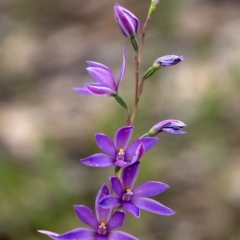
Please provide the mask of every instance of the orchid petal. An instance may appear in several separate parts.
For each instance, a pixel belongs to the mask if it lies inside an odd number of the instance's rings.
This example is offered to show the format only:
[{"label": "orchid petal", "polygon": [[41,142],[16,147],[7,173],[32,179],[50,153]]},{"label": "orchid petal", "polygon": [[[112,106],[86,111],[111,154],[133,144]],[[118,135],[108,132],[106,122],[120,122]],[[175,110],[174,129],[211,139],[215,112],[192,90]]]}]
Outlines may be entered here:
[{"label": "orchid petal", "polygon": [[126,162],[121,160],[119,160],[114,163],[117,167],[122,168],[124,168],[130,165],[131,165],[131,161]]},{"label": "orchid petal", "polygon": [[121,231],[113,231],[109,234],[108,239],[109,240],[139,240],[139,239],[131,235]]},{"label": "orchid petal", "polygon": [[135,205],[131,202],[127,201],[124,201],[123,204],[124,209],[130,213],[137,218],[141,217],[140,216],[140,209]]},{"label": "orchid petal", "polygon": [[123,190],[129,189],[133,189],[132,188],[135,182],[139,172],[140,164],[141,163],[137,162],[123,169],[122,176],[121,178],[122,182]]},{"label": "orchid petal", "polygon": [[117,150],[117,151],[121,149],[125,150],[130,139],[132,135],[133,129],[135,127],[131,126],[125,126],[127,127],[123,127],[117,130],[117,132],[115,134],[114,139],[114,143]]},{"label": "orchid petal", "polygon": [[95,135],[95,138],[98,146],[101,150],[109,155],[113,158],[116,156],[116,150],[113,142],[108,136],[104,134],[99,133]]},{"label": "orchid petal", "polygon": [[143,210],[145,210],[156,214],[168,216],[175,214],[175,212],[171,209],[167,207],[152,199],[146,198],[136,198],[132,199],[132,201],[136,206]]},{"label": "orchid petal", "polygon": [[137,186],[133,191],[133,198],[138,197],[149,197],[157,195],[163,192],[169,188],[170,187],[166,184],[161,182],[152,181],[148,181],[148,182],[143,183]]},{"label": "orchid petal", "polygon": [[100,189],[96,198],[95,203],[95,207],[96,215],[98,222],[99,223],[103,222],[107,223],[111,217],[112,209],[104,209],[99,206],[99,202],[103,197],[111,195],[110,194],[110,192],[107,186],[104,184]]},{"label": "orchid petal", "polygon": [[111,89],[112,89],[112,91],[116,92],[116,85],[115,83],[113,74],[111,70],[109,68],[108,70],[100,68],[94,67],[88,67],[87,70],[92,77],[98,82],[102,85],[107,87]]},{"label": "orchid petal", "polygon": [[111,209],[115,207],[121,206],[122,204],[122,202],[120,198],[116,196],[110,195],[108,196],[106,196],[101,199],[99,203],[99,206],[103,208],[108,209],[110,208]]},{"label": "orchid petal", "polygon": [[110,72],[112,70],[110,68],[100,63],[92,61],[87,61],[88,66],[91,67],[103,69]]},{"label": "orchid petal", "polygon": [[108,232],[109,232],[114,229],[122,226],[125,218],[125,214],[126,215],[124,211],[116,211],[112,216],[110,220],[107,225],[108,227]]},{"label": "orchid petal", "polygon": [[77,228],[63,234],[59,234],[61,235],[48,231],[41,230],[37,231],[46,235],[55,240],[74,240],[72,239],[81,240],[95,240],[95,231],[84,228]]},{"label": "orchid petal", "polygon": [[92,95],[91,91],[90,93],[88,89],[84,88],[79,88],[75,87],[77,88],[72,88],[72,90],[78,93],[88,95]]},{"label": "orchid petal", "polygon": [[113,159],[106,155],[101,153],[97,153],[97,154],[92,155],[84,159],[79,160],[85,165],[93,167],[106,167],[114,165],[114,159]]},{"label": "orchid petal", "polygon": [[117,90],[119,86],[119,85],[122,80],[123,76],[125,72],[126,66],[126,56],[125,47],[123,47],[123,60],[121,68],[118,79],[117,84]]},{"label": "orchid petal", "polygon": [[93,228],[96,232],[98,230],[98,226],[99,224],[94,214],[91,209],[86,206],[82,205],[75,205],[74,208],[76,213],[81,221],[86,224]]},{"label": "orchid petal", "polygon": [[148,150],[152,149],[152,146],[153,148],[158,141],[158,138],[156,137],[143,137],[145,138],[141,138],[141,140],[144,146],[145,150],[145,152],[150,151]]},{"label": "orchid petal", "polygon": [[128,147],[125,152],[125,158],[131,160],[136,152],[138,148],[141,143],[141,140],[139,139],[137,139],[133,141]]},{"label": "orchid petal", "polygon": [[138,161],[139,161],[139,160],[142,156],[144,153],[144,147],[142,143],[141,143],[136,151],[135,155],[134,155],[130,164],[132,164]]},{"label": "orchid petal", "polygon": [[122,185],[118,177],[113,176],[113,177],[110,178],[110,181],[112,189],[119,197],[122,197],[123,193],[123,190]]},{"label": "orchid petal", "polygon": [[89,92],[93,95],[102,96],[112,96],[116,95],[116,91],[114,91],[110,88],[105,86],[100,85],[98,86],[94,85],[96,86],[88,84],[86,87]]},{"label": "orchid petal", "polygon": [[133,155],[132,152],[133,148],[131,147],[129,152],[128,148],[126,151],[126,157],[125,161],[129,161],[131,165],[132,164],[135,163],[137,161],[141,158],[145,151],[145,149],[143,143],[140,142],[140,146],[139,144],[137,148],[134,153]]}]

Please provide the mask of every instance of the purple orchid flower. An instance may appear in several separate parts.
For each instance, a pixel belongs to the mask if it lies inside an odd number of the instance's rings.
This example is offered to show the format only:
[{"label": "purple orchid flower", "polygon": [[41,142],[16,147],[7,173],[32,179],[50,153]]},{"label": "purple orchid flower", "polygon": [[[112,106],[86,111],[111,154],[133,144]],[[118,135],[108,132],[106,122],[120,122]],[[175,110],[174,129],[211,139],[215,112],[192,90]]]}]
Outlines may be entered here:
[{"label": "purple orchid flower", "polygon": [[169,134],[177,135],[181,135],[187,133],[181,130],[184,127],[186,127],[186,124],[178,120],[173,119],[169,119],[160,122],[153,126],[146,135],[150,137],[152,137],[159,133],[160,132],[165,132]]},{"label": "purple orchid flower", "polygon": [[135,15],[125,8],[121,7],[117,2],[114,7],[114,15],[116,22],[118,25],[124,36],[128,37],[129,38],[134,37],[136,36],[138,32],[140,27],[140,23],[138,19]]},{"label": "purple orchid flower", "polygon": [[128,147],[128,143],[132,135],[133,130],[134,126],[128,126],[120,128],[116,131],[113,142],[110,137],[104,134],[99,133],[95,135],[97,145],[102,151],[107,154],[99,153],[95,154],[81,160],[82,163],[88,166],[97,167],[105,167],[114,165],[118,167],[123,168],[136,162],[141,158],[143,154],[151,149],[157,142],[159,138],[145,137],[133,141]]},{"label": "purple orchid flower", "polygon": [[100,207],[98,203],[100,199],[106,196],[110,195],[109,188],[105,185],[103,185],[100,190],[96,198],[95,204],[96,214],[96,218],[95,216],[90,208],[82,205],[75,205],[74,208],[80,220],[94,229],[92,230],[85,228],[78,228],[62,234],[58,234],[53,232],[43,230],[39,230],[40,233],[42,233],[55,240],[117,240],[121,239],[130,240],[139,240],[131,235],[121,231],[111,231],[114,229],[122,226],[125,218],[125,211],[117,211],[111,216],[112,209],[104,209]]},{"label": "purple orchid flower", "polygon": [[154,200],[147,198],[149,197],[157,195],[163,192],[169,188],[169,186],[165,184],[160,182],[152,181],[145,182],[132,189],[138,174],[140,165],[140,162],[137,162],[132,165],[125,168],[122,173],[121,182],[118,177],[113,176],[110,178],[110,182],[112,189],[118,196],[110,195],[106,196],[101,199],[99,203],[100,206],[107,209],[111,209],[115,207],[123,206],[125,210],[126,210],[138,218],[140,217],[140,209],[148,211],[156,214],[163,215],[167,216],[175,214],[175,212],[169,208],[165,206]]},{"label": "purple orchid flower", "polygon": [[74,91],[81,94],[93,95],[102,96],[115,96],[119,93],[118,92],[119,85],[122,80],[126,67],[126,63],[125,48],[123,48],[123,61],[117,83],[115,81],[113,73],[111,69],[104,65],[100,63],[91,61],[87,61],[87,62],[89,66],[87,70],[92,77],[98,82],[96,83],[90,83],[84,84],[84,88],[73,88]]}]

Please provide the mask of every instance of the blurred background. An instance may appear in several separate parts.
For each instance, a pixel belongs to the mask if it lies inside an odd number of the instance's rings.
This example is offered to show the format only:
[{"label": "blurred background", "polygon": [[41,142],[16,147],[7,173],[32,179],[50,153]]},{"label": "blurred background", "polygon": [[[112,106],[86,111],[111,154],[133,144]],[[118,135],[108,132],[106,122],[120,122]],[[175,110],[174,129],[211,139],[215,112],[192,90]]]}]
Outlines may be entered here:
[{"label": "blurred background", "polygon": [[[80,95],[72,91],[72,87],[81,87],[84,83],[93,81],[86,71],[86,60],[97,61],[109,66],[117,77],[122,63],[122,45],[127,47],[127,70],[120,88],[121,92],[132,106],[134,95],[134,70],[133,63],[134,55],[129,40],[122,35],[113,18],[113,8],[115,1],[109,0],[101,1],[87,0],[0,0],[0,240],[43,240],[48,238],[36,232],[37,228],[62,233],[84,225],[78,219],[73,209],[73,204],[83,204],[92,207],[99,188],[113,172],[113,168],[90,168],[80,164],[79,160],[100,151],[95,144],[94,135],[98,131],[113,137],[116,129],[125,125],[126,118],[124,110],[111,98]],[[122,229],[143,240],[240,240],[240,43],[240,0],[162,0],[149,25],[143,55],[142,74],[158,57],[169,54],[184,55],[185,60],[177,66],[162,69],[156,73],[146,82],[135,124],[134,138],[139,137],[159,121],[170,118],[179,119],[187,124],[187,134],[183,136],[174,136],[160,133],[158,145],[143,157],[138,183],[149,180],[161,181],[170,185],[170,189],[155,199],[175,210],[177,214],[168,218],[141,211],[141,218],[136,219],[129,214]],[[120,0],[119,3],[130,10],[143,22],[146,16],[150,1]]]}]

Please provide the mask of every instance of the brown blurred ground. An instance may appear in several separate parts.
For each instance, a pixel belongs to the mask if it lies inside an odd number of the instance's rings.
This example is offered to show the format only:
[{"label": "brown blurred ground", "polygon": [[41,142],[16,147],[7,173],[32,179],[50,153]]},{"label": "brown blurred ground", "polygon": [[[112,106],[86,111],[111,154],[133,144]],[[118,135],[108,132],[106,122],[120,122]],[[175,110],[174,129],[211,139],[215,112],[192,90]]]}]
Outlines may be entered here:
[{"label": "brown blurred ground", "polygon": [[[0,0],[0,240],[31,240],[48,238],[37,233],[36,229],[45,229],[60,232],[64,232],[82,225],[74,213],[72,205],[81,204],[93,206],[95,196],[100,185],[107,181],[113,169],[99,169],[87,168],[79,163],[79,159],[99,151],[94,142],[94,134],[99,131],[113,136],[115,130],[125,124],[125,112],[110,98],[101,98],[78,95],[72,91],[72,87],[80,86],[92,80],[85,70],[87,60],[100,62],[110,67],[118,75],[122,59],[121,53],[123,44],[127,47],[127,71],[120,90],[132,105],[134,82],[133,53],[129,41],[122,36],[113,19],[113,11],[114,1],[52,0]],[[161,134],[157,147],[143,158],[139,181],[154,180],[165,182],[170,185],[170,189],[155,199],[175,210],[177,214],[172,217],[164,217],[142,212],[139,220],[129,216],[123,229],[143,240],[240,240],[240,234],[240,89],[240,1],[162,0],[150,24],[145,45],[142,71],[146,70],[155,59],[166,54],[184,55],[185,61],[173,68],[165,68],[155,74],[146,84],[135,124],[134,137],[140,136],[158,121],[170,118],[180,119],[187,124],[187,135],[178,137]],[[150,1],[125,0],[118,2],[136,14],[143,23]]]}]

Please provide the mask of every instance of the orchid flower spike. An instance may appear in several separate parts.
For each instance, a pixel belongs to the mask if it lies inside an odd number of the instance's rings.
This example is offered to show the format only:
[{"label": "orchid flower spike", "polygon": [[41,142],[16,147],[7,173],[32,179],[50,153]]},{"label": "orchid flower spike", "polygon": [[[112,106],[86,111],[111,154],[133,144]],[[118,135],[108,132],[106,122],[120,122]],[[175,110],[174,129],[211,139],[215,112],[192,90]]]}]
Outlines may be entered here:
[{"label": "orchid flower spike", "polygon": [[149,69],[144,73],[143,80],[144,80],[148,78],[152,75],[159,69],[163,67],[172,66],[177,64],[184,60],[184,58],[183,56],[171,55],[167,55],[162,57],[161,57],[157,59]]},{"label": "orchid flower spike", "polygon": [[62,234],[58,234],[53,232],[42,230],[37,231],[46,235],[54,240],[85,240],[83,239],[91,240],[95,240],[99,239],[104,240],[120,239],[131,240],[139,240],[131,235],[121,231],[111,231],[114,229],[122,226],[125,218],[125,212],[121,211],[115,211],[112,216],[112,209],[104,209],[99,206],[98,202],[105,196],[110,195],[109,188],[105,185],[103,185],[100,190],[96,198],[95,206],[96,212],[96,217],[93,213],[91,209],[83,205],[75,205],[74,208],[79,219],[84,223],[93,229],[82,228],[78,228]]},{"label": "orchid flower spike", "polygon": [[140,166],[140,162],[133,163],[134,164],[123,169],[121,180],[117,177],[114,176],[110,177],[110,184],[113,190],[117,196],[113,195],[109,195],[102,198],[99,203],[100,206],[107,209],[111,209],[117,207],[122,207],[133,215],[138,218],[140,217],[140,209],[148,211],[156,214],[168,216],[175,214],[173,210],[148,197],[155,196],[163,192],[169,188],[168,185],[161,182],[152,181],[148,181],[141,184],[134,188],[133,187],[134,184],[138,175]]},{"label": "orchid flower spike", "polygon": [[140,28],[140,23],[138,19],[135,15],[125,8],[121,7],[117,2],[114,7],[114,15],[116,22],[118,25],[124,36],[130,38],[135,51],[138,51],[138,46],[136,38],[136,36]]}]

